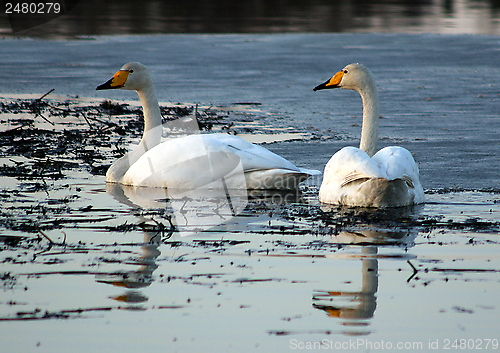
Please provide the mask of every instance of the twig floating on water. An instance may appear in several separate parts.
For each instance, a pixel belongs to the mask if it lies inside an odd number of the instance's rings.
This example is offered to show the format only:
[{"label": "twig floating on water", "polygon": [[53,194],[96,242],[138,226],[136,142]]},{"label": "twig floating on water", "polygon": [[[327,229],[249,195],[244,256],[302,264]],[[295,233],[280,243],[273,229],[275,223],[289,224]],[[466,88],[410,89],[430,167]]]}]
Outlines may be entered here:
[{"label": "twig floating on water", "polygon": [[50,90],[39,98],[38,97],[37,101],[41,101],[43,99],[48,95],[54,91],[55,91],[55,88],[53,88]]}]

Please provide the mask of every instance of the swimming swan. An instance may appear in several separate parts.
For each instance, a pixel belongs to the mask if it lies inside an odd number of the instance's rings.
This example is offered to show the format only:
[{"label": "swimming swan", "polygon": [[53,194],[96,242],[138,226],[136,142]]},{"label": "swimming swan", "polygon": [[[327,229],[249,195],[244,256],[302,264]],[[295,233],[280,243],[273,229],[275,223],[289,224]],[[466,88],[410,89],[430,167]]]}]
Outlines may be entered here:
[{"label": "swimming swan", "polygon": [[345,147],[333,155],[325,167],[323,180],[319,194],[319,200],[324,203],[363,207],[394,207],[407,206],[424,202],[424,192],[419,180],[419,170],[410,152],[405,148],[393,146],[386,147],[375,153],[378,140],[379,115],[378,111],[379,105],[377,91],[374,80],[369,70],[361,64],[349,64],[327,81],[315,87],[314,91],[323,89],[340,88],[355,90],[361,95],[363,107],[363,117],[360,148],[350,147]]},{"label": "swimming swan", "polygon": [[136,148],[114,162],[106,172],[106,182],[126,185],[180,189],[193,189],[216,185],[212,182],[222,179],[225,181],[224,188],[270,189],[296,189],[299,183],[310,176],[321,172],[299,168],[285,159],[260,146],[249,143],[238,137],[226,134],[196,134],[171,139],[160,143],[162,132],[162,119],[158,102],[151,77],[146,67],[138,62],[126,63],[110,80],[96,88],[97,90],[114,89],[135,90],[140,98],[144,115],[144,132],[140,143]]}]

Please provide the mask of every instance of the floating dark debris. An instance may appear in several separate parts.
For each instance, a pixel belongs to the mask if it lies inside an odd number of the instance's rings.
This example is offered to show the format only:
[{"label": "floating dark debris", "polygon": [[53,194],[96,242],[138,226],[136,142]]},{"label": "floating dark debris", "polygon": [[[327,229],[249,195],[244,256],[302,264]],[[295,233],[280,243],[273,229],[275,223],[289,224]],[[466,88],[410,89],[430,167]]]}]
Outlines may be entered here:
[{"label": "floating dark debris", "polygon": [[[237,250],[246,256],[274,256],[321,258],[345,248],[347,243],[339,238],[345,234],[357,240],[349,245],[409,248],[416,233],[434,230],[470,230],[478,232],[500,232],[500,222],[471,217],[456,222],[440,217],[420,216],[415,208],[384,210],[330,208],[307,204],[304,200],[314,198],[318,191],[314,186],[305,187],[301,196],[287,197],[280,195],[281,204],[273,204],[271,195],[267,197],[249,195],[247,208],[238,216],[251,219],[256,213],[269,216],[268,224],[234,232],[238,234],[294,237],[294,242],[272,239],[265,247],[255,248],[250,240],[216,238],[173,240],[172,235],[179,231],[172,220],[172,214],[164,208],[130,209],[127,213],[137,217],[137,221],[112,222],[116,215],[115,210],[105,209],[84,199],[82,188],[70,180],[76,175],[90,176],[104,175],[110,162],[123,154],[131,140],[142,134],[142,111],[138,108],[125,104],[106,101],[83,106],[76,101],[52,101],[43,96],[35,100],[16,100],[0,103],[0,116],[5,125],[0,133],[0,177],[14,179],[13,187],[2,186],[0,190],[0,229],[9,231],[0,237],[0,250],[22,251],[24,255],[2,257],[4,263],[19,264],[35,261],[45,265],[65,263],[63,256],[80,253],[102,252],[103,247],[67,241],[64,231],[69,229],[95,232],[124,234],[134,232],[149,234],[151,240],[125,244],[107,244],[112,248],[121,249],[126,245],[136,247],[154,245],[203,249],[208,256],[193,259],[180,255],[172,261],[190,261],[194,263],[227,250]],[[196,106],[179,106],[160,108],[166,121],[194,115],[202,129],[209,130],[216,126],[230,128],[232,122],[226,112],[222,113],[212,108],[201,110]],[[477,192],[500,193],[497,189],[478,190],[450,189],[429,190],[427,194],[444,194],[473,191]],[[136,262],[111,256],[97,256],[94,263],[113,262],[131,264]],[[16,285],[16,278],[5,272],[0,279],[6,289]],[[65,235],[63,239],[52,239],[49,231],[55,231]],[[475,238],[466,245],[475,246],[483,240]],[[366,231],[384,236],[370,238],[365,235]],[[218,231],[205,230],[203,234],[210,236]],[[44,318],[43,312],[31,317]],[[302,242],[296,240],[303,236],[308,238]],[[310,235],[318,238],[311,242]]]},{"label": "floating dark debris", "polygon": [[[103,175],[109,166],[107,161],[118,157],[125,152],[130,140],[121,137],[136,138],[141,136],[143,128],[142,112],[140,108],[106,100],[98,104],[82,105],[75,101],[53,101],[43,100],[45,94],[41,99],[31,100],[16,100],[8,102],[0,102],[0,114],[22,114],[30,116],[25,118],[11,117],[2,120],[5,126],[13,126],[0,132],[0,157],[24,157],[30,160],[9,165],[0,166],[0,176],[7,176],[31,180],[36,179],[54,179],[65,178],[65,170],[78,170],[83,167],[92,175]],[[165,121],[169,121],[195,114],[200,130],[211,130],[215,124],[227,124],[221,121],[228,117],[226,113],[221,114],[211,109],[200,111],[196,107],[174,106],[170,107],[160,107]],[[37,127],[42,122],[50,122],[50,128]]]},{"label": "floating dark debris", "polygon": [[[17,312],[15,316],[0,317],[0,321],[31,321],[35,320],[74,319],[90,318],[93,316],[85,316],[84,314],[103,312],[108,312],[114,310],[147,310],[148,308],[124,306],[108,306],[106,307],[100,307],[72,309],[68,309],[57,311],[43,311],[37,308],[32,311],[26,312],[21,311]],[[184,308],[184,305],[159,305],[148,309],[151,310],[167,310]],[[120,301],[121,298],[113,298]]]}]

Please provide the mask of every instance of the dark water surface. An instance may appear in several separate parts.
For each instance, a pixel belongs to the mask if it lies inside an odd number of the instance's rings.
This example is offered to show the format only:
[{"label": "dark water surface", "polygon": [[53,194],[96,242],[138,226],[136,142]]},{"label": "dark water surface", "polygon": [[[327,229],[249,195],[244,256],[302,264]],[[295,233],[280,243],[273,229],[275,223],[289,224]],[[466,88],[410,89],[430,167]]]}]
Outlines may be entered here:
[{"label": "dark water surface", "polygon": [[497,0],[398,0],[394,1],[352,0],[329,1],[323,0],[304,1],[298,0],[288,1],[228,1],[224,0],[208,1],[193,0],[180,2],[166,1],[82,0],[78,1],[66,1],[68,7],[74,3],[74,8],[58,18],[47,23],[30,29],[37,21],[52,18],[48,15],[37,18],[26,16],[19,19],[13,19],[12,26],[7,15],[1,18],[0,27],[5,35],[10,36],[11,30],[15,29],[17,35],[43,37],[67,37],[87,35],[118,34],[201,33],[269,33],[302,32],[373,32],[396,33],[500,34],[500,6]]}]

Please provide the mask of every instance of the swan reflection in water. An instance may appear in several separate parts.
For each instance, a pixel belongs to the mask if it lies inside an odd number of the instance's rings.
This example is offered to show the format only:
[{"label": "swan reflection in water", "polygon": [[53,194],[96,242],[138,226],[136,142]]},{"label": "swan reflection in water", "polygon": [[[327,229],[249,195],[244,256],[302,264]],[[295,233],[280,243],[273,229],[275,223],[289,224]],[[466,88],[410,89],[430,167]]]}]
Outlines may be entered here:
[{"label": "swan reflection in water", "polygon": [[216,228],[221,232],[234,230],[235,224],[241,229],[242,223],[255,222],[255,217],[259,216],[254,209],[251,213],[253,217],[247,217],[248,212],[244,212],[250,202],[256,202],[261,201],[273,204],[284,204],[298,202],[303,202],[301,192],[297,190],[282,191],[278,190],[261,190],[227,189],[222,188],[216,189],[175,190],[169,189],[128,186],[117,184],[107,184],[107,192],[113,196],[116,200],[125,205],[130,206],[132,210],[140,210],[141,221],[150,223],[152,228],[161,224],[163,229],[168,229],[168,234],[164,237],[188,237]]},{"label": "swan reflection in water", "polygon": [[138,187],[107,183],[107,192],[121,203],[130,207],[132,212],[137,218],[144,235],[141,255],[137,260],[126,262],[141,266],[135,271],[122,271],[96,276],[96,282],[127,288],[124,294],[112,297],[112,299],[129,303],[139,303],[149,300],[138,290],[150,285],[153,281],[153,273],[157,268],[156,260],[161,253],[159,247],[164,240],[176,237],[188,237],[202,233],[210,237],[210,230],[216,228],[218,233],[223,232],[228,232],[245,228],[245,223],[255,222],[258,217],[268,217],[267,212],[259,216],[252,212],[252,217],[248,217],[244,212],[250,199],[278,204],[302,201],[300,191],[286,191],[230,189],[221,188],[217,189],[202,188],[194,190],[176,190],[157,188]]},{"label": "swan reflection in water", "polygon": [[[340,319],[340,324],[344,326],[343,333],[347,335],[367,335],[371,333],[369,329],[370,320],[374,315],[377,306],[378,276],[378,260],[382,258],[402,259],[409,261],[412,257],[404,251],[414,245],[414,240],[418,232],[415,228],[403,228],[396,226],[398,218],[415,217],[423,207],[418,206],[409,208],[388,210],[364,209],[355,209],[345,210],[351,215],[364,213],[363,219],[377,219],[377,222],[358,224],[349,229],[338,231],[331,238],[331,243],[349,245],[360,248],[360,253],[335,255],[336,258],[361,259],[361,289],[352,291],[328,290],[318,290],[313,293],[313,307],[323,311],[330,317]],[[391,255],[385,255],[379,254],[379,247],[389,247],[400,250]]]},{"label": "swan reflection in water", "polygon": [[144,231],[144,243],[141,247],[142,255],[135,260],[128,261],[126,265],[136,265],[140,268],[130,271],[117,271],[112,273],[100,274],[96,276],[96,282],[108,284],[115,286],[126,288],[126,291],[120,295],[111,297],[111,299],[128,303],[139,303],[147,301],[149,299],[139,291],[139,289],[150,286],[153,281],[153,273],[158,267],[156,260],[161,253],[158,247],[161,241],[156,232],[152,232]]}]

